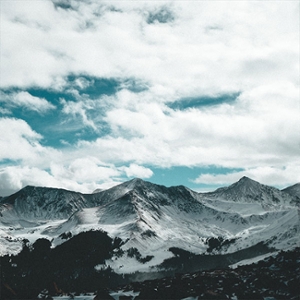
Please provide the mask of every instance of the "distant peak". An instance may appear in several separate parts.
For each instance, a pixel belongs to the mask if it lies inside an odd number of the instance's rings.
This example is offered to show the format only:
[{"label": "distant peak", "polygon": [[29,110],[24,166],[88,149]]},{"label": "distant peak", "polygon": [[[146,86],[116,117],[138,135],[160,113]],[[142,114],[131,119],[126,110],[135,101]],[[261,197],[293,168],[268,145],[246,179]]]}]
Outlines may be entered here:
[{"label": "distant peak", "polygon": [[139,183],[143,183],[144,181],[142,179],[138,178],[135,178],[133,179],[128,182],[139,184]]},{"label": "distant peak", "polygon": [[150,182],[142,180],[142,179],[139,178],[135,178],[123,183],[123,186],[129,189],[138,189],[142,188],[142,189],[146,188],[149,189],[155,188],[156,185]]},{"label": "distant peak", "polygon": [[36,187],[31,185],[28,185],[24,187],[17,192],[17,193],[22,192],[27,192],[32,191],[36,189]]},{"label": "distant peak", "polygon": [[242,176],[244,177],[241,177],[239,181],[252,180],[248,177],[246,176]]},{"label": "distant peak", "polygon": [[145,185],[145,181],[139,178],[135,178],[133,179],[129,181],[128,180],[129,186],[134,187],[140,187]]},{"label": "distant peak", "polygon": [[230,188],[241,188],[256,187],[256,188],[260,185],[261,185],[260,183],[246,176],[243,176],[242,178],[228,187]]},{"label": "distant peak", "polygon": [[36,187],[32,185],[26,185],[26,186],[21,189],[33,189]]},{"label": "distant peak", "polygon": [[243,183],[250,182],[255,183],[253,182],[258,183],[256,181],[246,176],[241,177],[243,178],[239,178],[241,179],[237,182]]},{"label": "distant peak", "polygon": [[103,189],[99,188],[95,189],[92,193],[93,194],[95,194],[103,191]]}]

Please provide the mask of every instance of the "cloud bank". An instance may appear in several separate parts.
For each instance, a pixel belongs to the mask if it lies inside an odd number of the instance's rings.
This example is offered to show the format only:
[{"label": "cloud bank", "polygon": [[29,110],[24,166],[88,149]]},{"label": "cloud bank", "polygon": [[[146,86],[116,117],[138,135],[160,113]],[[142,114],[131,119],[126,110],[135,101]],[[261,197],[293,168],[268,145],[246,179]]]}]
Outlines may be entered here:
[{"label": "cloud bank", "polygon": [[[109,3],[96,1],[6,1],[1,4],[1,49],[0,112],[2,116],[0,120],[0,162],[1,190],[3,195],[29,184],[54,186],[89,192],[99,187],[107,187],[132,177],[153,178],[153,170],[175,167],[199,168],[199,176],[182,180],[195,188],[199,185],[229,184],[245,175],[266,184],[284,186],[300,181],[299,173],[300,161],[299,152],[300,142],[299,61],[299,3],[293,1],[277,2],[228,1],[138,2],[126,1]],[[228,172],[214,173],[216,168],[233,170]]]}]

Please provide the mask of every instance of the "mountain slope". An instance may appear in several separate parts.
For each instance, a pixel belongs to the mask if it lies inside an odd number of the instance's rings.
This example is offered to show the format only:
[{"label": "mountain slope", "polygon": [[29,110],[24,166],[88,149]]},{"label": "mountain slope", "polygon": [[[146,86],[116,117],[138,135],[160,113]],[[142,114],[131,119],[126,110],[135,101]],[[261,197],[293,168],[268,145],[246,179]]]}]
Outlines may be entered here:
[{"label": "mountain slope", "polygon": [[40,221],[57,220],[66,219],[76,212],[81,210],[84,208],[89,208],[105,204],[111,201],[119,198],[126,194],[134,185],[138,185],[138,180],[137,179],[121,184],[119,186],[93,194],[84,194],[61,189],[41,187],[27,186],[11,196],[5,197],[0,200],[0,222],[7,224],[16,224],[20,219],[22,223],[27,222],[32,223]]},{"label": "mountain slope", "polygon": [[36,220],[65,219],[73,213],[85,207],[88,207],[94,204],[88,202],[88,199],[83,196],[82,194],[61,189],[27,186],[18,192],[8,197],[6,197],[1,201],[2,207],[2,214],[5,215],[5,207],[15,213],[16,217],[32,221]]},{"label": "mountain slope", "polygon": [[300,197],[300,183],[297,183],[284,189],[282,191],[287,193],[293,196],[297,196]]},{"label": "mountain slope", "polygon": [[[54,247],[62,244],[71,237],[85,231],[100,230],[107,232],[111,238],[121,238],[123,242],[120,253],[107,262],[117,272],[126,273],[140,270],[149,271],[175,254],[167,250],[174,247],[198,254],[207,253],[210,246],[209,242],[212,238],[220,244],[211,252],[222,254],[231,253],[263,243],[267,244],[277,249],[283,249],[291,247],[299,242],[299,215],[292,201],[295,197],[271,187],[266,186],[245,177],[236,183],[226,188],[222,188],[210,193],[197,193],[183,186],[169,187],[154,184],[138,179],[134,179],[109,189],[92,194],[82,194],[58,189],[27,187],[12,196],[2,199],[0,203],[0,253],[15,253],[20,251],[22,238],[33,242],[41,237],[51,240]],[[136,257],[127,253],[140,253]]]},{"label": "mountain slope", "polygon": [[142,266],[134,260],[125,256],[117,257],[107,263],[115,269],[124,272],[133,272],[140,269],[147,270],[173,255],[167,249],[175,247],[198,254],[205,253],[208,247],[207,240],[212,237],[221,238],[228,242],[227,246],[220,249],[221,253],[231,253],[241,249],[247,248],[262,242],[268,242],[279,249],[284,248],[287,243],[293,244],[298,239],[294,237],[299,224],[297,210],[279,205],[273,204],[271,211],[267,211],[262,204],[263,200],[259,203],[239,203],[232,201],[206,199],[194,192],[182,186],[168,188],[136,179],[115,187],[109,192],[118,195],[126,193],[119,198],[109,201],[104,200],[98,201],[105,204],[92,208],[85,208],[72,215],[67,221],[48,228],[42,233],[54,238],[54,244],[58,245],[64,241],[60,236],[67,231],[71,236],[87,230],[96,229],[107,231],[112,237],[119,237],[126,241],[122,248],[125,252],[134,247],[144,256],[154,255],[153,259]]},{"label": "mountain slope", "polygon": [[205,193],[202,195],[210,199],[217,199],[221,200],[232,201],[242,203],[258,203],[264,206],[265,208],[272,207],[275,205],[290,205],[294,199],[294,195],[287,195],[287,193],[283,192],[276,188],[261,184],[249,178],[244,176],[237,182],[227,187],[222,187],[213,192]]},{"label": "mountain slope", "polygon": [[291,203],[300,207],[300,183],[296,183],[298,184],[293,185],[282,190],[284,192],[288,194],[293,197],[293,201],[292,199]]}]

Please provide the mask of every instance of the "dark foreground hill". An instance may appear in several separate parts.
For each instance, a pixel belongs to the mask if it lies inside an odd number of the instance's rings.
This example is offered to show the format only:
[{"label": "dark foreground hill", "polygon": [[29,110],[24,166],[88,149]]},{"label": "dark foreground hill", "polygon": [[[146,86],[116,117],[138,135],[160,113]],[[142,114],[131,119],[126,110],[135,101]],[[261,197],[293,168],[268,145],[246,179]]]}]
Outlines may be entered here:
[{"label": "dark foreground hill", "polygon": [[[164,267],[168,266],[169,271],[164,270],[155,274],[135,273],[122,276],[114,272],[110,267],[105,265],[105,260],[111,257],[113,253],[122,252],[123,240],[110,238],[105,232],[91,231],[78,234],[56,248],[50,248],[51,244],[47,239],[39,239],[32,245],[24,242],[23,250],[18,255],[1,257],[1,282],[0,299],[40,299],[43,291],[43,298],[74,293],[91,292],[98,295],[98,299],[107,299],[112,291],[132,291],[139,296],[135,299],[183,299],[189,297],[201,299],[299,299],[300,295],[299,283],[300,279],[300,248],[288,251],[282,251],[254,264],[241,266],[235,269],[229,268],[229,265],[238,261],[245,250],[229,255],[217,256],[209,254],[203,255],[195,255],[179,249],[170,249],[175,255],[176,262],[170,263],[170,259],[164,262]],[[140,254],[137,249],[133,248],[127,251],[126,255],[142,261],[148,259]],[[192,265],[200,271],[189,273],[185,272],[187,266]],[[260,244],[260,248],[256,247],[256,254],[264,253],[264,246]],[[183,265],[181,272],[173,267]],[[144,280],[148,276],[156,279],[152,280]],[[94,266],[103,266],[98,269]],[[209,265],[214,266],[211,270]],[[253,253],[254,249],[249,250]]]},{"label": "dark foreground hill", "polygon": [[[113,291],[118,291],[121,299],[184,299],[190,297],[190,299],[285,299],[297,300],[300,299],[300,248],[288,251],[282,251],[274,257],[272,256],[254,264],[246,265],[233,269],[227,268],[210,270],[192,273],[182,274],[155,280],[147,280],[143,282],[135,282],[110,289],[107,279],[97,290],[93,291],[94,299],[113,299],[110,295],[116,294]],[[1,299],[42,299],[50,299],[54,296],[72,294],[59,288],[54,281],[53,287],[42,293],[37,289],[27,290],[14,289],[6,282],[1,280]],[[127,296],[131,294],[136,296]],[[112,276],[109,280],[113,280]]]}]

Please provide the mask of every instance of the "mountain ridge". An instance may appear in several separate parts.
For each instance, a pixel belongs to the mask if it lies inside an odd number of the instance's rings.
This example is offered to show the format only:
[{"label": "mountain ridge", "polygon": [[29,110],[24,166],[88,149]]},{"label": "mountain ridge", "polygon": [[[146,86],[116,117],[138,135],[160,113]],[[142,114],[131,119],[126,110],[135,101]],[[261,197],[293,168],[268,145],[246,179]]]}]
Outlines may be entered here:
[{"label": "mountain ridge", "polygon": [[[296,201],[296,196],[286,192],[270,186],[262,184],[256,181],[245,176],[243,176],[240,180],[227,187],[222,187],[212,192],[202,193],[209,198],[227,200],[238,202],[253,203],[259,202],[268,205],[288,205]],[[292,199],[289,197],[292,196]]]},{"label": "mountain ridge", "polygon": [[297,183],[291,186],[285,187],[287,188],[282,189],[282,191],[287,193],[293,196],[295,196],[299,198],[300,198],[300,183]]},{"label": "mountain ridge", "polygon": [[[4,197],[0,196],[0,203],[4,202],[23,191],[31,189],[40,189],[49,190],[62,191],[84,195],[90,195],[102,193],[113,189],[117,187],[127,187],[131,189],[144,186],[154,186],[167,188],[175,188],[179,187],[184,188],[194,193],[198,193],[183,185],[178,185],[166,187],[166,186],[150,182],[151,181],[146,181],[140,178],[135,178],[124,182],[107,189],[97,189],[89,193],[83,193],[72,190],[70,190],[63,188],[50,187],[40,186],[27,185],[16,192],[10,195]],[[262,184],[246,176],[243,176],[236,182],[228,186],[217,188],[216,190],[208,192],[199,192],[199,194],[210,195],[224,190],[237,185],[248,183],[260,185],[269,187],[275,189],[280,190],[276,188],[268,185]],[[292,190],[295,192],[290,192],[291,195],[297,194],[297,196],[300,196],[300,183],[296,183],[281,190],[282,192],[287,193]]]},{"label": "mountain ridge", "polygon": [[[231,253],[263,243],[278,250],[293,246],[299,240],[300,224],[294,196],[269,186],[264,185],[244,176],[236,183],[209,193],[197,193],[182,185],[169,187],[155,184],[136,178],[95,194],[83,194],[62,189],[35,187],[27,187],[12,195],[7,197],[0,202],[0,254],[19,252],[24,238],[32,243],[39,238],[46,238],[52,241],[52,246],[55,247],[66,242],[70,237],[93,230],[107,232],[110,237],[123,240],[122,248],[123,254],[114,256],[107,263],[117,272],[134,272],[140,269],[148,272],[175,254],[168,250],[176,247],[200,256],[209,250],[209,240],[219,241],[220,247],[215,248],[212,253],[221,255]],[[154,257],[148,261],[143,263],[125,254],[135,248],[142,257]]]},{"label": "mountain ridge", "polygon": [[260,183],[244,176],[238,181],[227,187],[223,187],[207,193],[198,193],[182,185],[168,187],[151,183],[138,178],[133,179],[97,193],[85,194],[61,189],[42,187],[27,186],[15,193],[0,200],[0,222],[9,223],[9,221],[16,221],[20,219],[31,222],[35,220],[54,219],[62,220],[68,218],[75,213],[84,209],[103,206],[122,198],[130,191],[135,191],[140,198],[144,198],[144,206],[147,207],[147,202],[161,206],[169,205],[180,206],[181,211],[188,211],[190,206],[197,206],[197,212],[201,205],[214,210],[220,210],[221,206],[225,207],[227,204],[227,211],[231,211],[229,207],[231,202],[236,202],[245,210],[246,204],[255,205],[265,211],[276,209],[280,206],[287,207],[298,205],[300,199],[297,194],[298,190],[298,184],[287,188],[283,191]]}]

